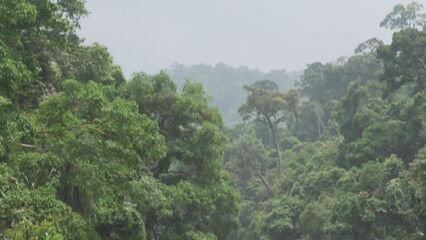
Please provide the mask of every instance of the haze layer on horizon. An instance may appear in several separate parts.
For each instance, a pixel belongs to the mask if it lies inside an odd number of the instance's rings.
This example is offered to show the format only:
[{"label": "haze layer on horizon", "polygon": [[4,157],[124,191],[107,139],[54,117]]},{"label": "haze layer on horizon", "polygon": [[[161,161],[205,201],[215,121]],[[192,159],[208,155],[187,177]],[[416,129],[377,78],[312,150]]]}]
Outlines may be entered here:
[{"label": "haze layer on horizon", "polygon": [[234,67],[245,66],[265,71],[274,69],[303,70],[307,64],[319,61],[328,62],[335,60],[339,57],[351,55],[358,44],[370,38],[375,37],[389,43],[393,32],[379,28],[379,24],[388,13],[392,11],[394,5],[399,3],[406,4],[412,1],[397,0],[375,1],[368,0],[348,1],[337,0],[297,1],[267,0],[182,0],[178,1],[164,0],[130,0],[126,1],[108,0],[88,0],[87,5],[90,15],[81,21],[80,36],[86,39],[87,44],[98,42],[107,47],[113,56],[116,63],[120,65],[127,76],[139,71],[154,73],[170,67],[174,63],[189,65],[202,63],[212,65],[223,63]]}]

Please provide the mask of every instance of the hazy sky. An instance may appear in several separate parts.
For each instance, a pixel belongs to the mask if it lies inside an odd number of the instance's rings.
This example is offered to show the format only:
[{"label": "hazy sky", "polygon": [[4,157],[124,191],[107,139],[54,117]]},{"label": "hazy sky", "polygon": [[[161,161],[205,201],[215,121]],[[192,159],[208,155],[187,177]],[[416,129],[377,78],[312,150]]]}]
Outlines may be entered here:
[{"label": "hazy sky", "polygon": [[[87,6],[91,14],[83,20],[80,35],[85,38],[87,43],[98,42],[108,47],[116,62],[121,65],[127,76],[136,71],[154,73],[169,67],[174,63],[180,63],[188,65],[202,63],[214,65],[220,62],[234,66],[246,66],[266,71],[273,69],[301,70],[309,63],[317,61],[327,62],[332,61],[343,55],[350,55],[358,44],[372,37],[376,37],[389,43],[392,31],[379,28],[380,21],[399,3],[407,4],[412,1],[399,0],[238,0],[87,0]],[[425,0],[420,0],[419,3],[425,4]]]}]

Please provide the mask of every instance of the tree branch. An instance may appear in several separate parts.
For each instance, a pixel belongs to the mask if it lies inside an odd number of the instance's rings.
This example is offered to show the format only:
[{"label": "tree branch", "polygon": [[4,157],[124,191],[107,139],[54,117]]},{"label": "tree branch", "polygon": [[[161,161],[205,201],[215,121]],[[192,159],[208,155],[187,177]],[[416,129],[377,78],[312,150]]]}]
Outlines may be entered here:
[{"label": "tree branch", "polygon": [[267,198],[269,198],[269,194],[271,193],[271,188],[268,182],[263,176],[260,172],[261,171],[256,171],[256,174],[255,175],[259,177],[262,182],[267,189]]},{"label": "tree branch", "polygon": [[22,143],[20,143],[20,146],[24,148],[34,149],[41,152],[42,151],[41,148],[38,147],[34,145]]}]

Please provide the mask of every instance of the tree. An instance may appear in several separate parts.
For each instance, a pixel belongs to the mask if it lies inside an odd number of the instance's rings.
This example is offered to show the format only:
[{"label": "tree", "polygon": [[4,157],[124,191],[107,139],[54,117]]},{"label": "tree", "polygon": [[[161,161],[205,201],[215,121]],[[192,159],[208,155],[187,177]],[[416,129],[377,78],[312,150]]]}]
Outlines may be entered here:
[{"label": "tree", "polygon": [[299,101],[299,95],[297,90],[291,90],[285,93],[280,93],[276,83],[268,80],[262,80],[264,81],[259,81],[249,86],[243,86],[249,93],[245,104],[240,107],[238,111],[243,117],[244,121],[252,117],[261,122],[269,126],[272,136],[277,154],[277,160],[279,173],[283,175],[283,170],[280,146],[277,134],[278,129],[277,124],[286,120],[288,121],[297,120],[297,108]]},{"label": "tree", "polygon": [[[187,81],[181,93],[177,93],[177,88],[166,73],[162,72],[152,76],[141,73],[136,74],[131,81],[121,86],[120,95],[137,103],[140,114],[147,116],[159,124],[159,130],[165,138],[166,146],[166,154],[150,169],[156,182],[149,184],[153,191],[159,194],[156,202],[152,202],[152,198],[144,194],[140,195],[137,202],[137,207],[147,216],[145,225],[149,239],[225,239],[232,230],[236,229],[238,221],[237,216],[238,209],[236,204],[237,196],[235,190],[230,187],[227,174],[222,171],[223,156],[227,141],[221,116],[216,109],[208,106],[208,100],[201,84]],[[134,185],[143,190],[148,181],[137,181]]]},{"label": "tree", "polygon": [[388,14],[385,18],[380,24],[380,27],[385,27],[391,29],[391,30],[396,29],[405,29],[410,28],[414,29],[418,27],[422,28],[426,23],[426,15],[418,12],[424,7],[421,3],[413,2],[405,6],[401,4],[396,5],[391,13]]},{"label": "tree", "polygon": [[379,40],[376,38],[371,38],[360,44],[359,44],[355,50],[355,54],[356,54],[366,53],[375,54],[378,48],[384,44],[383,41]]},{"label": "tree", "polygon": [[[151,76],[142,73],[136,74],[130,82],[122,88],[122,93],[125,98],[135,101],[138,105],[140,113],[150,117],[154,121],[158,122],[161,133],[166,137],[166,141],[168,148],[167,156],[161,160],[153,170],[154,176],[168,178],[174,182],[176,180],[181,178],[194,177],[200,180],[205,179],[206,176],[201,173],[202,168],[207,167],[201,163],[209,164],[215,163],[214,168],[204,169],[216,179],[219,175],[219,163],[220,159],[213,158],[211,162],[207,161],[208,155],[203,155],[203,150],[207,150],[211,147],[216,146],[213,142],[218,143],[221,148],[224,141],[222,120],[217,110],[208,106],[207,99],[201,84],[188,82],[184,87],[182,93],[178,95],[176,86],[170,79],[166,73],[162,72],[161,73]],[[192,150],[195,144],[202,144],[199,149],[199,156]],[[174,172],[170,168],[173,163],[175,169],[178,168],[185,168],[186,170],[182,172],[178,171]],[[211,138],[205,138],[200,134],[206,134],[211,132]],[[183,174],[185,171],[188,175]],[[196,139],[199,135],[200,139]]]},{"label": "tree", "polygon": [[421,203],[422,207],[426,208],[426,144],[424,147],[419,150],[413,163],[413,169],[416,174],[420,179],[420,184],[422,201]]},{"label": "tree", "polygon": [[187,79],[202,84],[208,96],[212,97],[210,105],[218,108],[224,120],[226,126],[234,125],[241,122],[241,117],[237,111],[239,106],[243,104],[245,99],[243,86],[250,84],[263,79],[268,79],[278,84],[281,90],[287,90],[293,87],[295,80],[299,79],[300,72],[291,72],[289,73],[284,70],[273,70],[269,72],[264,72],[246,67],[235,68],[222,63],[213,66],[200,64],[189,66],[178,64],[173,65],[167,72],[170,77],[176,84],[179,88],[182,87]]},{"label": "tree", "polygon": [[426,31],[421,31],[414,29],[407,29],[394,33],[391,45],[385,45],[378,48],[378,58],[383,61],[384,67],[384,72],[380,78],[386,85],[385,96],[396,91],[405,85],[411,85],[413,89],[411,92],[412,95],[418,92],[426,93]]},{"label": "tree", "polygon": [[[165,153],[164,138],[160,135],[157,124],[145,116],[139,114],[135,103],[114,96],[114,89],[92,82],[84,84],[71,79],[63,83],[64,92],[52,95],[42,102],[33,115],[34,129],[34,136],[28,144],[35,146],[31,157],[20,156],[22,163],[18,165],[21,173],[27,173],[24,178],[29,180],[28,185],[47,184],[55,183],[58,198],[69,206],[75,211],[88,219],[88,225],[94,228],[102,238],[111,238],[116,235],[125,238],[138,238],[145,230],[141,213],[137,212],[134,205],[127,200],[123,203],[123,199],[132,199],[128,186],[130,181],[137,180],[149,173],[149,171]],[[40,177],[45,171],[49,172],[48,176],[57,174],[55,181],[34,181],[32,173]],[[36,157],[37,150],[46,155],[31,171],[27,171],[28,165],[32,165]]]},{"label": "tree", "polygon": [[264,176],[265,171],[267,170],[268,162],[268,153],[265,147],[255,135],[254,130],[248,130],[248,132],[244,132],[233,140],[227,154],[229,158],[225,166],[226,169],[233,174],[233,181],[237,186],[242,194],[244,194],[249,191],[248,184],[252,177],[258,177],[266,189],[266,198],[267,200],[272,192],[272,188],[268,181]]},{"label": "tree", "polygon": [[[374,53],[364,53],[350,57],[338,64],[334,63],[326,63],[328,64],[317,63],[309,64],[305,70],[298,85],[302,96],[307,98],[307,101],[302,102],[301,113],[304,117],[300,119],[300,123],[304,123],[298,126],[296,130],[299,137],[303,140],[316,139],[336,134],[336,132],[332,117],[336,102],[345,96],[350,82],[357,81],[362,85],[370,85],[375,91],[378,87],[376,81],[382,69],[382,65],[377,59]],[[361,49],[374,47],[377,43],[373,40],[362,44]]]},{"label": "tree", "polygon": [[13,98],[17,92],[20,85],[26,81],[31,75],[31,73],[20,57],[13,54],[11,50],[3,43],[0,38],[0,54],[2,57],[0,60],[0,96],[9,98]]},{"label": "tree", "polygon": [[89,46],[78,46],[71,52],[63,52],[57,62],[57,66],[59,69],[58,77],[62,79],[78,79],[79,81],[86,82],[93,81],[107,85],[110,84],[115,85],[119,85],[125,82],[125,79],[121,70],[121,68],[113,63],[113,59],[107,48],[97,43]]},{"label": "tree", "polygon": [[[0,52],[6,54],[5,58],[0,60],[0,85],[7,81],[12,93],[16,92],[12,99],[14,103],[16,103],[25,108],[32,108],[36,106],[38,101],[46,90],[51,89],[60,85],[55,75],[54,63],[57,61],[61,53],[66,51],[70,51],[80,43],[80,39],[76,36],[76,31],[79,27],[79,19],[87,14],[83,0],[61,0],[57,1],[49,0],[34,1],[24,0],[6,0],[1,2],[0,7]],[[16,76],[16,71],[23,72]],[[20,91],[16,93],[18,87]],[[10,67],[15,65],[14,69]]]},{"label": "tree", "polygon": [[359,82],[354,82],[349,85],[347,95],[337,104],[336,108],[335,117],[340,125],[340,131],[344,137],[346,142],[350,142],[362,136],[362,133],[366,126],[372,121],[371,112],[365,112],[369,115],[363,114],[362,118],[357,120],[357,115],[362,107],[366,105],[366,102],[368,98],[368,91],[365,86],[361,86]]},{"label": "tree", "polygon": [[267,202],[263,203],[260,209],[253,214],[253,220],[250,227],[251,231],[247,233],[252,234],[253,239],[266,239],[277,240],[281,239],[285,240],[290,239],[300,239],[298,226],[298,217],[303,209],[302,208],[302,202],[299,198],[286,195],[281,195],[283,196],[276,197]]}]

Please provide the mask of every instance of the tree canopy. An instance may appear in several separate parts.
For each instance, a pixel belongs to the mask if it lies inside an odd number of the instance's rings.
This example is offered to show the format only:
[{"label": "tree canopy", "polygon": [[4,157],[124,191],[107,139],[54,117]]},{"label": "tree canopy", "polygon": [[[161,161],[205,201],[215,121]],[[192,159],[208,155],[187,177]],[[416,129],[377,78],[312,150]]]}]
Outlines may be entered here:
[{"label": "tree canopy", "polygon": [[[425,231],[424,152],[426,141],[426,101],[423,80],[425,79],[423,61],[426,54],[423,38],[425,31],[420,28],[421,4],[413,3],[406,6],[398,5],[382,24],[397,29],[390,45],[373,38],[359,45],[354,56],[339,59],[335,62],[308,64],[296,86],[301,95],[297,108],[297,122],[286,116],[286,102],[275,84],[265,80],[244,88],[249,92],[245,103],[239,108],[244,117],[260,120],[242,123],[229,131],[231,146],[226,154],[225,167],[231,174],[231,180],[241,193],[241,209],[239,213],[241,228],[232,234],[230,239],[415,239],[423,239]],[[275,126],[275,135],[280,137],[276,142],[269,128],[262,122],[268,122],[267,117],[284,122]],[[277,171],[276,156],[277,148],[282,154],[283,172]],[[415,15],[404,15],[405,19],[398,18],[407,11],[414,11]]]},{"label": "tree canopy", "polygon": [[88,46],[83,44],[76,34],[79,19],[87,14],[83,1],[75,0],[52,1],[48,0],[36,1],[18,0],[0,2],[0,118],[0,238],[15,239],[226,239],[230,232],[238,227],[238,195],[230,185],[229,177],[222,168],[223,156],[227,141],[221,116],[216,109],[208,106],[208,100],[201,84],[187,82],[181,93],[165,73],[155,75],[137,74],[127,82],[106,47],[96,43]]},{"label": "tree canopy", "polygon": [[[354,239],[423,239],[426,232],[426,40],[422,4],[397,5],[380,25],[396,30],[391,43],[386,44],[374,37],[360,44],[353,55],[327,63],[315,62],[307,65],[300,77],[279,71],[266,74],[245,68],[235,69],[222,64],[212,67],[206,65],[176,66],[171,70],[152,75],[139,72],[127,80],[106,47],[100,44],[85,45],[76,33],[80,18],[87,15],[83,0],[3,0],[0,4],[0,239],[68,239],[217,240],[234,239],[238,240],[313,239],[327,240]],[[220,112],[227,103],[233,115],[239,113],[245,121],[226,127]],[[207,93],[216,97],[222,93],[223,98],[215,103]],[[295,89],[288,89],[294,79],[298,79]],[[226,97],[245,91],[246,95]],[[183,80],[188,75],[195,79]]]}]

